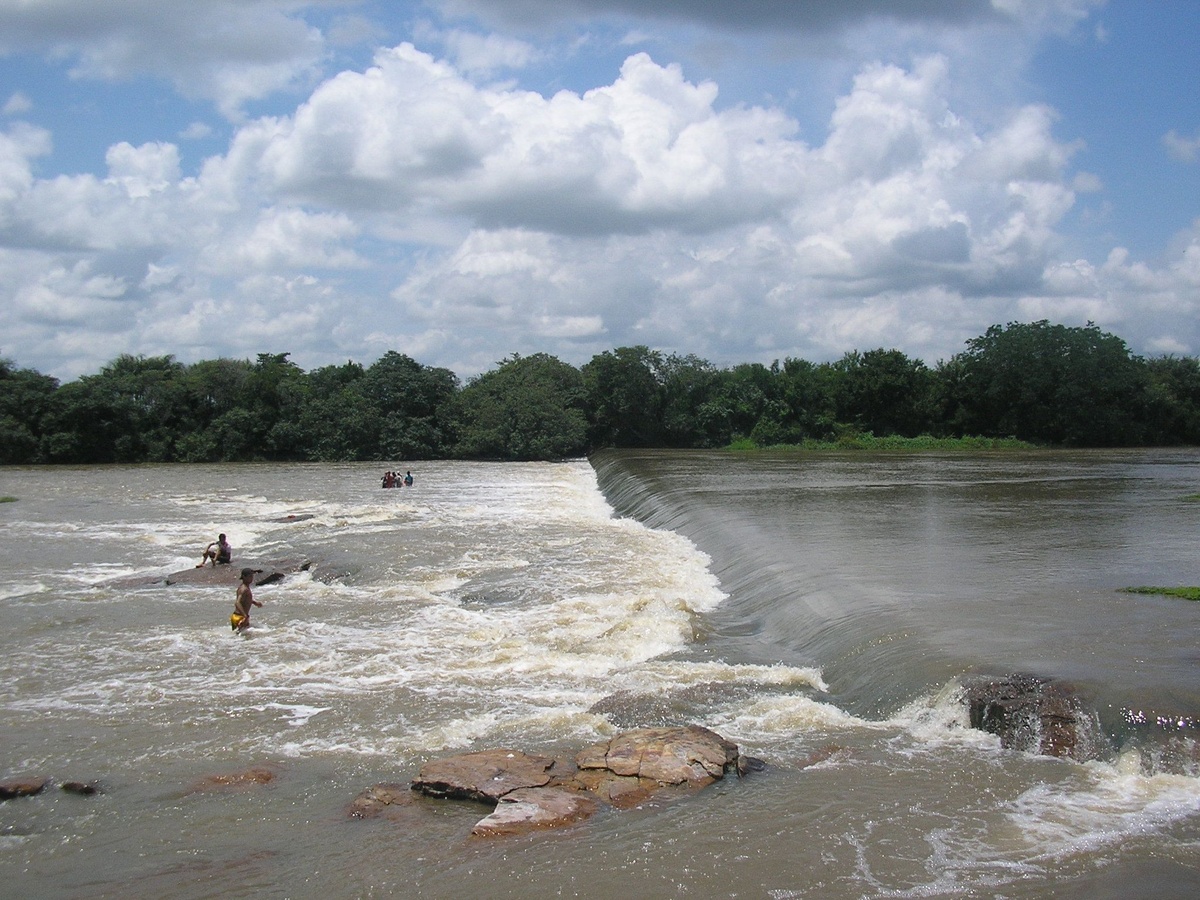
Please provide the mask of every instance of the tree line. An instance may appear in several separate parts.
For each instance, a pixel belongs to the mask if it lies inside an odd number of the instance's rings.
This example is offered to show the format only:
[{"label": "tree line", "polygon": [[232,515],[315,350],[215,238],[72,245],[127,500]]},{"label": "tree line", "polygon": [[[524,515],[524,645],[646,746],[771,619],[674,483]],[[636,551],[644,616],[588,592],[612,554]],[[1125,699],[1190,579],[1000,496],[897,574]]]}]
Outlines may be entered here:
[{"label": "tree line", "polygon": [[367,367],[353,361],[304,371],[284,354],[259,354],[255,361],[220,358],[185,365],[171,357],[120,356],[94,374],[66,383],[0,358],[0,464],[155,462],[409,460],[442,458],[532,460],[571,458],[602,447],[718,448],[732,445],[760,447],[843,440],[852,435],[1008,438],[1051,446],[1082,447],[1200,444],[1200,361],[1191,357],[1142,358],[1132,354],[1123,340],[1094,326],[1068,327],[1043,321],[995,326],[967,342],[965,350],[932,368],[895,350],[851,351],[835,362],[815,364],[801,359],[720,368],[694,355],[665,354],[640,345],[604,351],[579,368],[548,354],[512,355],[464,384],[448,369],[425,366],[394,350]]}]

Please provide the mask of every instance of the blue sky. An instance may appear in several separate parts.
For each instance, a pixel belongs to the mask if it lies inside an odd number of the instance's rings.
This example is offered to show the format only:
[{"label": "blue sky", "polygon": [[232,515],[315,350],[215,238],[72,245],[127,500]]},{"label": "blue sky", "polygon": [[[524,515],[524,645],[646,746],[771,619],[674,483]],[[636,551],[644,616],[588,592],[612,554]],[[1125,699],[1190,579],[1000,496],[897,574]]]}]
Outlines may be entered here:
[{"label": "blue sky", "polygon": [[107,0],[0,0],[0,356],[64,379],[94,372],[121,353],[174,356],[181,361],[286,352],[302,367],[375,359],[391,349],[469,377],[513,353],[550,352],[578,366],[605,349],[640,344],[729,364],[793,357],[830,361],[853,349],[895,348],[935,365],[993,324],[1044,319],[1076,326],[1092,320],[1144,355],[1200,355],[1200,4],[1189,0],[842,0],[836,3],[691,0],[438,0],[388,3],[347,0]]}]

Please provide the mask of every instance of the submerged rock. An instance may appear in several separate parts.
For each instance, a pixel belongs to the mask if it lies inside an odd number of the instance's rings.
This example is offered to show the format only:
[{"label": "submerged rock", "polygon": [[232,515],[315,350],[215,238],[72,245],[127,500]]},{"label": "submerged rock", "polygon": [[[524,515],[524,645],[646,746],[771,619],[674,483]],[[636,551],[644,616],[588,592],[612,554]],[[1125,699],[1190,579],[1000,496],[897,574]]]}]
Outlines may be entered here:
[{"label": "submerged rock", "polygon": [[1012,674],[1000,677],[972,679],[964,684],[971,726],[999,736],[1002,747],[1031,753],[1085,761],[1099,757],[1103,744],[1098,716],[1086,706],[1075,690],[1068,685],[1038,676],[1026,674]]},{"label": "submerged rock", "polygon": [[61,790],[68,793],[84,796],[91,796],[102,792],[99,782],[95,781],[88,782],[76,781],[65,781],[60,786]]},{"label": "submerged rock", "polygon": [[46,787],[50,780],[49,778],[40,776],[21,776],[0,781],[0,801],[36,795]]},{"label": "submerged rock", "polygon": [[352,818],[372,818],[382,815],[390,815],[413,805],[415,798],[414,792],[408,784],[385,783],[375,785],[362,791],[352,800],[347,809],[347,815]]},{"label": "submerged rock", "polygon": [[272,768],[264,766],[258,766],[234,772],[209,775],[194,782],[186,792],[188,794],[208,791],[233,790],[245,790],[260,785],[269,784],[277,778],[277,771]]},{"label": "submerged rock", "polygon": [[598,701],[589,708],[588,713],[604,716],[617,727],[626,729],[644,727],[681,727],[693,722],[715,706],[743,701],[750,697],[753,689],[748,685],[720,682],[708,682],[669,691],[647,692],[620,691]]}]

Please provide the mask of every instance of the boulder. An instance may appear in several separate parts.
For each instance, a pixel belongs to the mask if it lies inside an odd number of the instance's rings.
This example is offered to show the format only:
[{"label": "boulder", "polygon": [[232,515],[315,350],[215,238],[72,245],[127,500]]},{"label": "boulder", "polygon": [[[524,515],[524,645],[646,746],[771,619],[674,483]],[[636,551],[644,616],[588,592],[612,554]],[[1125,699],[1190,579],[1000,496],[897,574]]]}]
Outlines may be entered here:
[{"label": "boulder", "polygon": [[597,744],[582,751],[576,757],[576,764],[581,771],[607,770],[618,776],[636,778],[665,785],[691,784],[703,786],[721,778],[729,771],[738,771],[738,746],[706,728],[691,725],[683,728],[647,728],[620,733],[608,741]]},{"label": "boulder", "polygon": [[518,788],[502,797],[491,814],[478,822],[472,829],[472,834],[478,836],[492,836],[522,834],[542,829],[563,827],[590,818],[600,808],[597,800],[578,791],[560,787]]},{"label": "boulder", "polygon": [[1098,716],[1086,706],[1075,690],[1068,685],[1030,674],[1012,674],[1000,677],[982,677],[965,682],[964,689],[971,726],[999,736],[1002,747],[1037,754],[1084,761],[1098,757],[1103,743]]},{"label": "boulder", "polygon": [[0,781],[0,801],[21,797],[33,796],[41,792],[48,785],[50,778],[38,776],[23,776]]}]

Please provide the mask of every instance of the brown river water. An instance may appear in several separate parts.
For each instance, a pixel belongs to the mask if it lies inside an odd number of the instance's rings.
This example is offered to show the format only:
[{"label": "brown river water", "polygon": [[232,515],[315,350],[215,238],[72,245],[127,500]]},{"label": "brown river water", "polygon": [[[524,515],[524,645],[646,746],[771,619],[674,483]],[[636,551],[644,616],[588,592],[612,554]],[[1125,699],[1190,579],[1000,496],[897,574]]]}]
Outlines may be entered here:
[{"label": "brown river water", "polygon": [[[100,781],[104,793],[82,798],[58,790],[0,803],[0,883],[11,897],[804,897],[1192,897],[1200,895],[1200,603],[1120,592],[1122,586],[1200,584],[1200,450],[1072,453],[739,455],[724,453],[620,452],[559,464],[419,463],[413,488],[380,490],[381,464],[0,468],[0,527],[0,774]],[[469,837],[485,806],[420,800],[401,819],[350,820],[345,807],[361,789],[380,782],[407,782],[426,759],[493,746],[566,753],[613,734],[623,722],[588,710],[616,692],[716,730],[768,765],[765,771],[551,832],[498,840]],[[1096,711],[1095,760],[1083,763],[1002,749],[996,737],[968,728],[960,678],[1021,671],[1069,681]],[[231,634],[232,588],[147,583],[193,564],[219,530],[228,533],[238,560],[312,559],[312,571],[260,588],[250,637]],[[277,777],[247,790],[192,791],[197,779],[267,766]]]}]

